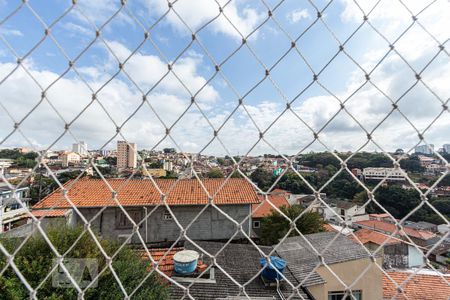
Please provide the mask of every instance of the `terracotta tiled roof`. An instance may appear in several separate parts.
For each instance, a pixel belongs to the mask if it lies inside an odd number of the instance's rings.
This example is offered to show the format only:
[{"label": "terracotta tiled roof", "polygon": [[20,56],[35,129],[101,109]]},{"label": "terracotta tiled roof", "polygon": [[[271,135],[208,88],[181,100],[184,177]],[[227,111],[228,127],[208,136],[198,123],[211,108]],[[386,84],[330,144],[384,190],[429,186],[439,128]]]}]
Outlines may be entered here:
[{"label": "terracotta tiled roof", "polygon": [[[67,182],[64,187],[68,189],[67,196],[77,207],[91,207],[118,206],[112,198],[112,193],[102,179],[95,179],[83,178],[75,182]],[[244,179],[232,178],[224,184],[225,179],[203,179],[202,182],[206,189],[214,198],[215,203],[219,205],[228,204],[250,204],[259,202],[257,195],[251,184]],[[162,196],[150,179],[145,180],[139,179],[127,181],[124,179],[108,179],[108,183],[117,194],[117,200],[124,206],[138,206],[147,205],[151,206],[160,204]],[[166,200],[169,205],[204,205],[208,203],[208,197],[197,179],[185,179],[181,180],[169,179],[157,179],[155,181],[161,191],[166,194]],[[70,207],[70,205],[63,196],[60,189],[58,189],[38,203],[32,207],[36,209],[53,207],[62,208]]]},{"label": "terracotta tiled roof", "polygon": [[[368,228],[386,233],[391,233],[395,232],[396,228],[396,224],[381,221],[377,220],[368,220],[364,221],[359,221],[354,223],[363,227]],[[403,227],[403,230],[408,236],[413,237],[420,239],[427,240],[436,236],[435,234],[429,231],[422,230],[418,230],[413,228]],[[396,233],[401,236],[405,234],[400,232]]]},{"label": "terracotta tiled roof", "polygon": [[69,210],[67,209],[54,209],[52,210],[33,210],[32,213],[35,217],[39,218],[43,216],[47,218],[48,217],[64,217]]},{"label": "terracotta tiled roof", "polygon": [[337,232],[339,231],[334,228],[334,227],[327,223],[326,223],[322,225],[324,226],[323,227],[325,231],[330,232]]},{"label": "terracotta tiled roof", "polygon": [[389,218],[389,214],[385,213],[381,213],[383,214],[369,214],[369,217],[374,218]]},{"label": "terracotta tiled roof", "polygon": [[[403,288],[403,293],[400,293],[394,298],[397,292],[397,286],[383,273],[383,299],[389,299],[404,300],[409,299],[432,300],[448,300],[450,296],[450,286],[440,276],[436,275],[421,274],[419,273],[414,276]],[[400,286],[411,274],[411,272],[387,271],[388,275]],[[450,279],[450,275],[444,275],[448,282]]]},{"label": "terracotta tiled roof", "polygon": [[280,194],[291,194],[291,193],[287,191],[282,189],[277,188],[275,189],[274,189],[269,193],[273,195]]},{"label": "terracotta tiled roof", "polygon": [[[253,204],[252,207],[252,217],[255,218],[261,218],[270,214],[272,210],[274,210],[273,206],[267,202],[269,201],[275,206],[278,208],[282,206],[288,206],[289,204],[285,197],[282,195],[275,195],[269,194],[268,196],[268,200],[263,203],[259,208],[258,205],[260,204]],[[264,201],[264,196],[262,195],[258,195],[260,201]]]},{"label": "terracotta tiled roof", "polygon": [[[174,269],[174,265],[173,256],[178,252],[182,250],[184,250],[184,248],[172,248],[169,252],[169,248],[155,248],[153,249],[149,249],[149,251],[154,260],[158,263],[158,266],[161,271],[170,277],[171,276]],[[141,257],[145,260],[149,260],[148,255],[146,251],[142,250],[140,253]]]},{"label": "terracotta tiled roof", "polygon": [[[379,245],[383,244],[385,240],[386,240],[390,237],[389,236],[373,230],[367,229],[364,228],[357,231],[355,234],[359,241],[363,244],[365,244],[369,242]],[[384,245],[388,245],[397,244],[403,242],[403,241],[393,237]]]}]

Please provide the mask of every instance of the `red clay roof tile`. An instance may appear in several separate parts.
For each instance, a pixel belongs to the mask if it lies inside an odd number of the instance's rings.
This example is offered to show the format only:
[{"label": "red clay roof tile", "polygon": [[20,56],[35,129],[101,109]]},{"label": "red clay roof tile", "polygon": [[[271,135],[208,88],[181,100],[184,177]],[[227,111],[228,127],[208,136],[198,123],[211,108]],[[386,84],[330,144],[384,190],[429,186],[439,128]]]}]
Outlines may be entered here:
[{"label": "red clay roof tile", "polygon": [[[258,208],[259,204],[253,204],[252,207],[252,217],[255,218],[261,218],[266,216],[270,214],[274,209],[272,205],[267,201],[269,201],[276,207],[278,208],[282,206],[288,206],[289,204],[285,197],[284,196],[279,194],[275,195],[269,194],[268,196],[268,200],[262,203],[260,207],[259,206]],[[260,201],[264,201],[264,196],[262,195],[258,195]]]},{"label": "red clay roof tile", "polygon": [[[389,299],[404,300],[409,299],[432,300],[448,300],[450,297],[450,287],[447,283],[450,279],[450,275],[443,275],[447,278],[447,282],[438,275],[433,275],[421,274],[419,273],[410,279],[403,287],[403,292],[396,295],[397,291],[396,285],[383,273],[383,299]],[[400,286],[411,274],[411,272],[391,271],[387,271],[387,274]]]},{"label": "red clay roof tile", "polygon": [[358,239],[362,244],[367,244],[365,243],[371,242],[378,245],[382,245],[386,239],[387,240],[389,241],[384,245],[388,245],[397,244],[403,242],[403,241],[393,237],[389,239],[389,236],[373,230],[363,228],[355,232],[355,234]]},{"label": "red clay roof tile", "polygon": [[[385,222],[377,220],[368,220],[362,221],[355,222],[355,224],[375,230],[382,231],[390,234],[396,231],[396,225],[392,223]],[[419,230],[412,228],[407,227],[403,227],[403,231],[404,233],[400,232],[396,233],[402,237],[405,233],[409,236],[425,240],[432,238],[436,236],[433,232],[423,230]]]},{"label": "red clay roof tile", "polygon": [[53,209],[51,210],[33,210],[32,213],[34,216],[38,218],[43,217],[64,217],[69,210],[67,209]]},{"label": "red clay roof tile", "polygon": [[[108,183],[117,194],[117,199],[120,204],[124,206],[141,206],[146,205],[150,206],[157,205],[162,203],[162,196],[151,180],[135,179],[127,181],[126,179],[107,179]],[[251,184],[244,179],[236,178],[231,178],[225,184],[225,179],[203,179],[202,182],[208,192],[214,199],[214,203],[218,205],[233,204],[250,204],[259,202],[257,195]],[[64,187],[68,190],[67,195],[71,202],[78,207],[91,207],[118,206],[112,197],[112,193],[103,180],[99,179],[93,179],[83,178],[77,181],[65,183]],[[168,205],[204,205],[208,203],[208,196],[197,179],[185,179],[181,180],[169,179],[157,179],[155,181],[161,192],[165,194]],[[60,189],[58,189],[32,207],[35,209],[54,208],[66,208],[71,207],[67,200],[63,196]]]}]

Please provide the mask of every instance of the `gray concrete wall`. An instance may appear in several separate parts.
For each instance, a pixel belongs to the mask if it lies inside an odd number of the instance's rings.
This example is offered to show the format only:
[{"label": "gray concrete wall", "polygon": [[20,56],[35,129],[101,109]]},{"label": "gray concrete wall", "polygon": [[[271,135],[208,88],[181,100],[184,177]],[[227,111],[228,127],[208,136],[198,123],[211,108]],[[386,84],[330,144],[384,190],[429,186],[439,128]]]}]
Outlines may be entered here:
[{"label": "gray concrete wall", "polygon": [[[194,240],[219,240],[228,239],[232,237],[236,230],[236,226],[216,209],[212,207],[208,207],[197,219],[187,231],[187,235]],[[147,222],[142,224],[139,230],[143,238],[147,242],[175,241],[180,235],[180,229],[177,225],[174,220],[165,220],[163,216],[166,210],[165,207],[159,207],[147,218]],[[132,228],[119,228],[117,219],[121,211],[119,208],[108,207],[91,223],[92,227],[102,235],[111,238],[117,238],[122,235],[131,234]],[[185,227],[199,214],[203,206],[172,206],[172,211],[181,225]],[[230,217],[239,222],[249,215],[250,211],[250,205],[222,205],[218,207],[227,213]],[[90,220],[99,212],[100,208],[80,208],[79,210],[87,220]],[[136,215],[143,217],[145,213],[144,207],[129,207],[125,209],[129,212],[136,212]],[[243,225],[243,229],[248,235],[251,221],[249,218]],[[132,239],[132,243],[139,243],[138,237],[135,235]],[[75,214],[78,225],[82,223],[80,217]],[[155,207],[147,207],[147,213],[150,213]],[[244,237],[242,234],[238,234],[235,239]]]}]

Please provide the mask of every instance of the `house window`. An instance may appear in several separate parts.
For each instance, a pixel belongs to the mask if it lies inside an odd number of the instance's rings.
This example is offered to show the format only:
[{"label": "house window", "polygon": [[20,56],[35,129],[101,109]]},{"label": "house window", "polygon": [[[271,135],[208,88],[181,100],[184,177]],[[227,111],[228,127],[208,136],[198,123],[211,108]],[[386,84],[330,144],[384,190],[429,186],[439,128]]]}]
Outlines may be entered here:
[{"label": "house window", "polygon": [[260,221],[253,221],[253,228],[260,228]]},{"label": "house window", "polygon": [[172,220],[173,218],[169,211],[167,210],[166,209],[163,215],[163,220]]},{"label": "house window", "polygon": [[355,290],[353,291],[352,292],[352,296],[348,295],[346,296],[345,292],[343,291],[337,291],[329,292],[328,295],[328,300],[344,300],[342,299],[351,300],[362,300],[362,291],[360,290]]},{"label": "house window", "polygon": [[345,216],[345,210],[343,209],[341,209],[341,216]]},{"label": "house window", "polygon": [[[130,210],[126,212],[129,216],[129,217],[125,215],[125,214],[122,210],[118,209],[116,211],[116,228],[121,229],[128,229],[133,228],[133,224],[129,218],[130,218],[137,224],[141,221],[143,217],[142,214],[142,210]],[[140,228],[142,225],[141,223]]]}]

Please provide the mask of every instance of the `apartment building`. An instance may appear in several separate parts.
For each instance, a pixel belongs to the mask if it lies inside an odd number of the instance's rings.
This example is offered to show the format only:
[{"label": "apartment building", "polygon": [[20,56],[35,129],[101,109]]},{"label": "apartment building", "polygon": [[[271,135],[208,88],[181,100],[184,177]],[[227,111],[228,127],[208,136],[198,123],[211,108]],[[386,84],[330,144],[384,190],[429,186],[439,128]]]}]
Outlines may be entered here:
[{"label": "apartment building", "polygon": [[132,168],[136,168],[137,164],[137,147],[136,143],[128,143],[125,141],[118,141],[117,144],[117,168],[120,169]]},{"label": "apartment building", "polygon": [[67,167],[72,165],[76,165],[80,164],[81,160],[81,156],[77,153],[73,152],[67,152],[69,153],[64,153],[61,158],[63,167]]},{"label": "apartment building", "polygon": [[415,151],[416,155],[418,153],[428,155],[432,155],[434,152],[434,145],[432,144],[428,145],[423,145],[417,146],[415,147]]},{"label": "apartment building", "polygon": [[399,169],[391,168],[376,168],[370,167],[372,168],[364,168],[363,171],[363,176],[365,180],[382,180],[386,178],[386,180],[391,181],[404,181],[406,180],[404,176],[400,170]]},{"label": "apartment building", "polygon": [[78,142],[80,143],[76,143],[72,144],[72,152],[78,153],[79,155],[83,157],[88,155],[87,144],[86,142],[82,141]]}]

